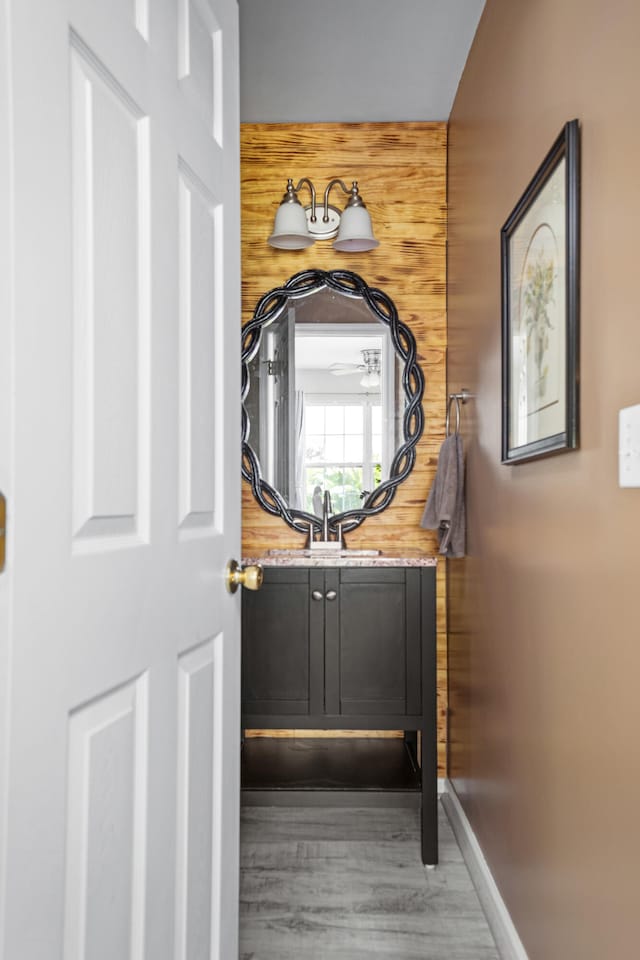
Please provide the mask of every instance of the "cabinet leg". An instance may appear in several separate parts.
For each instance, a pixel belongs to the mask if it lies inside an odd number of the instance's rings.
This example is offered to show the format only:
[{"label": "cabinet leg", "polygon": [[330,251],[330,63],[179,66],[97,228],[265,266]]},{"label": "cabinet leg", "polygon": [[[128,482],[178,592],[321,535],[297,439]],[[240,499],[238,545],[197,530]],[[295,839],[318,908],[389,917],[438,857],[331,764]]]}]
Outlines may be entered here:
[{"label": "cabinet leg", "polygon": [[[423,865],[430,867],[435,866],[438,862],[438,819],[437,776],[437,758],[435,744],[435,737],[428,737],[423,734],[421,741],[422,767],[421,774],[421,853]],[[434,743],[429,742],[433,739]]]}]

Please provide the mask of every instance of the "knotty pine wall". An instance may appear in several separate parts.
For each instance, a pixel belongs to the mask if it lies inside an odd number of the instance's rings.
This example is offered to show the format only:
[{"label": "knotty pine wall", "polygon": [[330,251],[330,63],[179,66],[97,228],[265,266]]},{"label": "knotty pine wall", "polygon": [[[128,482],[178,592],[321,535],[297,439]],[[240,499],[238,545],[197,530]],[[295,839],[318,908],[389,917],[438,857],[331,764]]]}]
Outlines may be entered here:
[{"label": "knotty pine wall", "polygon": [[[259,297],[297,272],[311,267],[328,270],[342,268],[358,272],[369,285],[381,288],[394,300],[401,320],[408,324],[416,337],[419,358],[426,380],[424,401],[425,431],[418,445],[416,465],[409,478],[399,486],[392,505],[378,517],[370,518],[347,537],[349,546],[378,548],[384,551],[411,550],[427,555],[437,554],[436,534],[419,527],[425,500],[433,479],[439,448],[443,438],[446,403],[446,247],[447,226],[446,187],[447,129],[445,123],[383,123],[375,124],[246,124],[241,127],[242,223],[242,323],[250,320]],[[381,246],[365,253],[338,253],[327,240],[302,251],[276,250],[267,244],[277,207],[285,190],[287,178],[311,178],[321,199],[329,179],[357,180]],[[242,482],[243,556],[256,556],[273,547],[302,547],[303,538],[261,509],[254,500],[248,483]],[[446,775],[447,648],[446,627],[445,561],[438,566],[438,658],[439,776]],[[330,201],[341,208],[348,197],[335,187]],[[303,205],[311,201],[305,187],[299,195]]]}]

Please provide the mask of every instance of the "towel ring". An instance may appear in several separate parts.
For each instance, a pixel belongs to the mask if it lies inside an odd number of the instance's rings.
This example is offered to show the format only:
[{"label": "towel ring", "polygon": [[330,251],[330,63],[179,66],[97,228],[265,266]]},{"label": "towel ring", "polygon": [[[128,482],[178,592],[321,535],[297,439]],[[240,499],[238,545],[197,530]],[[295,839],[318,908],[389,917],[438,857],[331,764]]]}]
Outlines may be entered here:
[{"label": "towel ring", "polygon": [[460,391],[462,392],[449,394],[448,399],[445,424],[446,437],[450,436],[451,414],[451,406],[455,401],[455,409],[456,419],[455,434],[459,434],[461,416],[460,405],[466,404],[473,396],[468,389],[464,388]]}]

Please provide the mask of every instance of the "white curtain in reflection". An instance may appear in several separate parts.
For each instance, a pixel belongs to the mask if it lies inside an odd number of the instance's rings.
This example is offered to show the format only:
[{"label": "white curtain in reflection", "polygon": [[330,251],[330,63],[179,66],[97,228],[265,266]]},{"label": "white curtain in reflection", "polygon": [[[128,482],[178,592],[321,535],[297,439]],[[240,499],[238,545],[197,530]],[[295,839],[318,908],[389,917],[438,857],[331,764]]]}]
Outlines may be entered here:
[{"label": "white curtain in reflection", "polygon": [[305,451],[304,448],[304,412],[305,404],[303,390],[295,390],[295,397],[295,507],[301,510],[305,509],[304,458]]}]

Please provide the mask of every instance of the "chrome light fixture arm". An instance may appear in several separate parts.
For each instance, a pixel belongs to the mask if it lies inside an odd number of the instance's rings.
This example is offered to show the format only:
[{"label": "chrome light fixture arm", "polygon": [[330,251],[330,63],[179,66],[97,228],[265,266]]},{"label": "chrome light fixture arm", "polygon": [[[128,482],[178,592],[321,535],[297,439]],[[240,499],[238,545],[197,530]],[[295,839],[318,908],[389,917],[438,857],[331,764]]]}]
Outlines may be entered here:
[{"label": "chrome light fixture arm", "polygon": [[309,178],[304,177],[299,180],[298,184],[294,187],[292,178],[289,178],[287,184],[287,192],[283,198],[283,202],[299,202],[297,195],[305,183],[309,189],[311,197],[311,212],[310,221],[316,223],[316,190],[313,183]]},{"label": "chrome light fixture arm", "polygon": [[329,194],[334,185],[339,185],[345,194],[351,195],[347,205],[348,207],[359,206],[365,206],[359,193],[358,185],[358,181],[352,181],[351,188],[347,187],[343,180],[339,178],[334,178],[328,184],[324,193],[324,208],[323,221],[328,223],[329,217],[328,213],[329,207]]}]

